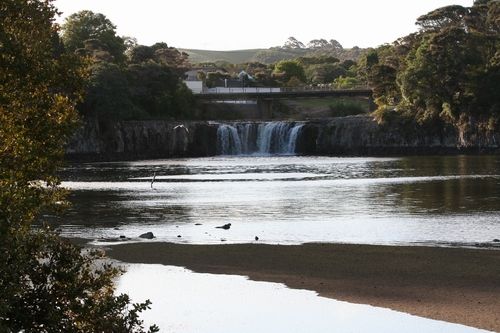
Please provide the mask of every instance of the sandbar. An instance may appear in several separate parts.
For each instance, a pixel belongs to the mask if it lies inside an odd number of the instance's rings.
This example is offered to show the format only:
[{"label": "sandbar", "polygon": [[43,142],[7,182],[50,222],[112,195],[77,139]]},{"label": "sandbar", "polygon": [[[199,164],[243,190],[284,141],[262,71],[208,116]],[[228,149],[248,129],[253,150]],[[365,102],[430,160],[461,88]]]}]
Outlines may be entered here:
[{"label": "sandbar", "polygon": [[299,245],[274,245],[254,243],[246,244],[194,245],[144,241],[139,243],[126,243],[107,247],[106,254],[111,258],[128,263],[162,264],[183,267],[199,273],[230,274],[247,276],[252,280],[282,283],[291,288],[316,291],[319,295],[339,300],[387,308],[427,318],[461,324],[500,333],[500,251],[491,249],[476,249],[412,246],[387,246],[321,243],[311,243]]}]

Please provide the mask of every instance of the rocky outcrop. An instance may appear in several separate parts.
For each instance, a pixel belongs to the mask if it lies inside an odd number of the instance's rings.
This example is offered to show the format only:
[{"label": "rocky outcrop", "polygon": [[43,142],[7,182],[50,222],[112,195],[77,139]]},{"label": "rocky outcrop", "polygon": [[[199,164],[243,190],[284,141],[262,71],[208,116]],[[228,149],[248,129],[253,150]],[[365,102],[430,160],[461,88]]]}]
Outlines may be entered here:
[{"label": "rocky outcrop", "polygon": [[159,121],[135,121],[131,122],[108,123],[88,122],[83,128],[76,132],[75,136],[68,140],[67,157],[71,160],[94,160],[105,161],[162,158],[186,156],[210,156],[215,155],[215,146],[217,126],[206,122],[181,122]]},{"label": "rocky outcrop", "polygon": [[[411,130],[377,124],[371,116],[353,116],[349,117],[324,119],[306,122],[296,145],[296,151],[301,154],[312,155],[380,156],[389,155],[468,154],[500,154],[500,137],[498,132],[482,133],[462,130],[458,127],[449,129],[445,133],[429,134],[417,129]],[[113,123],[89,122],[68,141],[67,156],[69,160],[102,161],[146,159],[177,157],[199,157],[216,155],[217,128],[219,124],[215,122],[140,121]]]},{"label": "rocky outcrop", "polygon": [[353,116],[351,117],[335,118],[308,123],[306,130],[312,132],[305,137],[316,138],[315,145],[308,144],[312,148],[308,152],[317,155],[347,155],[370,156],[393,155],[423,155],[446,154],[495,154],[500,153],[500,136],[498,132],[482,133],[469,131],[465,132],[457,127],[450,127],[446,131],[432,134],[421,128],[402,128],[386,124],[380,125],[372,117],[364,116]]}]

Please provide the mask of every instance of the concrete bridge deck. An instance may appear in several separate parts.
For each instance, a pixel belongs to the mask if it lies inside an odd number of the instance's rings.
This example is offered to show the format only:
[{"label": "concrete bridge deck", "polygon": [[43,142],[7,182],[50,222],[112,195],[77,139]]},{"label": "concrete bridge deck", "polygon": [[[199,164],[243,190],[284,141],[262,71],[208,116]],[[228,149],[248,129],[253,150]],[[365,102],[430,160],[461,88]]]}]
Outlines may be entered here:
[{"label": "concrete bridge deck", "polygon": [[363,98],[370,101],[370,109],[372,109],[373,99],[373,91],[370,89],[332,89],[329,87],[321,89],[310,89],[310,86],[305,89],[300,87],[296,88],[263,88],[259,91],[260,88],[242,88],[235,88],[223,89],[219,92],[214,92],[199,94],[195,94],[196,101],[201,104],[224,103],[231,103],[240,101],[251,102],[257,104],[258,110],[258,119],[271,119],[273,115],[274,102],[280,100],[303,99],[338,98]]},{"label": "concrete bridge deck", "polygon": [[246,91],[244,87],[232,92],[208,93],[195,95],[196,99],[200,101],[226,101],[249,100],[265,101],[266,100],[292,99],[301,98],[331,98],[354,97],[371,99],[373,92],[371,89],[360,89],[352,90],[342,89],[320,90],[313,90],[291,89],[289,88],[274,92],[260,92],[258,90]]}]

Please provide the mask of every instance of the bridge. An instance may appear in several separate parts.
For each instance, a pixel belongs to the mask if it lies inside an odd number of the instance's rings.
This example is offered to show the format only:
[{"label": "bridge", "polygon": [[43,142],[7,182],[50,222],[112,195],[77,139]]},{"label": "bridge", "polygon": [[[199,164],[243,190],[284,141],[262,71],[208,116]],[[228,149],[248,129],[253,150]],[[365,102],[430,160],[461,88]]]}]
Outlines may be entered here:
[{"label": "bridge", "polygon": [[364,98],[373,101],[373,90],[364,88],[362,89],[333,89],[329,86],[324,87],[296,87],[274,88],[249,88],[245,87],[235,88],[216,88],[212,89],[207,93],[195,94],[195,97],[198,102],[203,102],[208,103],[213,102],[222,103],[226,102],[249,101],[256,102],[259,106],[262,118],[271,118],[274,100],[282,100],[312,98]]},{"label": "bridge", "polygon": [[340,98],[345,97],[356,98],[372,98],[373,91],[370,89],[317,89],[297,88],[233,88],[219,89],[215,88],[213,92],[198,94],[195,95],[196,99],[202,101],[227,101],[250,100],[269,100],[284,99],[307,98]]}]

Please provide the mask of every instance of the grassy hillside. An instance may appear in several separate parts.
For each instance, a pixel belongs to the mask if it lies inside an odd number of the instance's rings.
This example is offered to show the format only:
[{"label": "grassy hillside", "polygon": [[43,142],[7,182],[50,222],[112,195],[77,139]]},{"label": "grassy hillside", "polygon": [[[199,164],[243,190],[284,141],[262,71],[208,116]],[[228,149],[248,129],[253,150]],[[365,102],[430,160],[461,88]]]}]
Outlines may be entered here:
[{"label": "grassy hillside", "polygon": [[189,59],[191,63],[206,62],[222,61],[226,61],[233,64],[237,63],[250,62],[254,55],[265,49],[250,49],[246,50],[224,51],[199,50],[193,49],[179,49],[180,52],[185,52],[189,54]]},{"label": "grassy hillside", "polygon": [[324,50],[320,49],[288,49],[277,47],[267,49],[254,49],[227,51],[200,50],[192,49],[179,49],[179,51],[188,53],[190,62],[192,63],[226,61],[233,64],[248,62],[258,62],[268,64],[280,61],[286,59],[294,59],[300,56],[315,56],[328,55],[333,56],[339,59],[350,59],[355,61],[359,61],[360,57],[365,53],[367,49],[361,49],[356,47],[351,49]]}]

